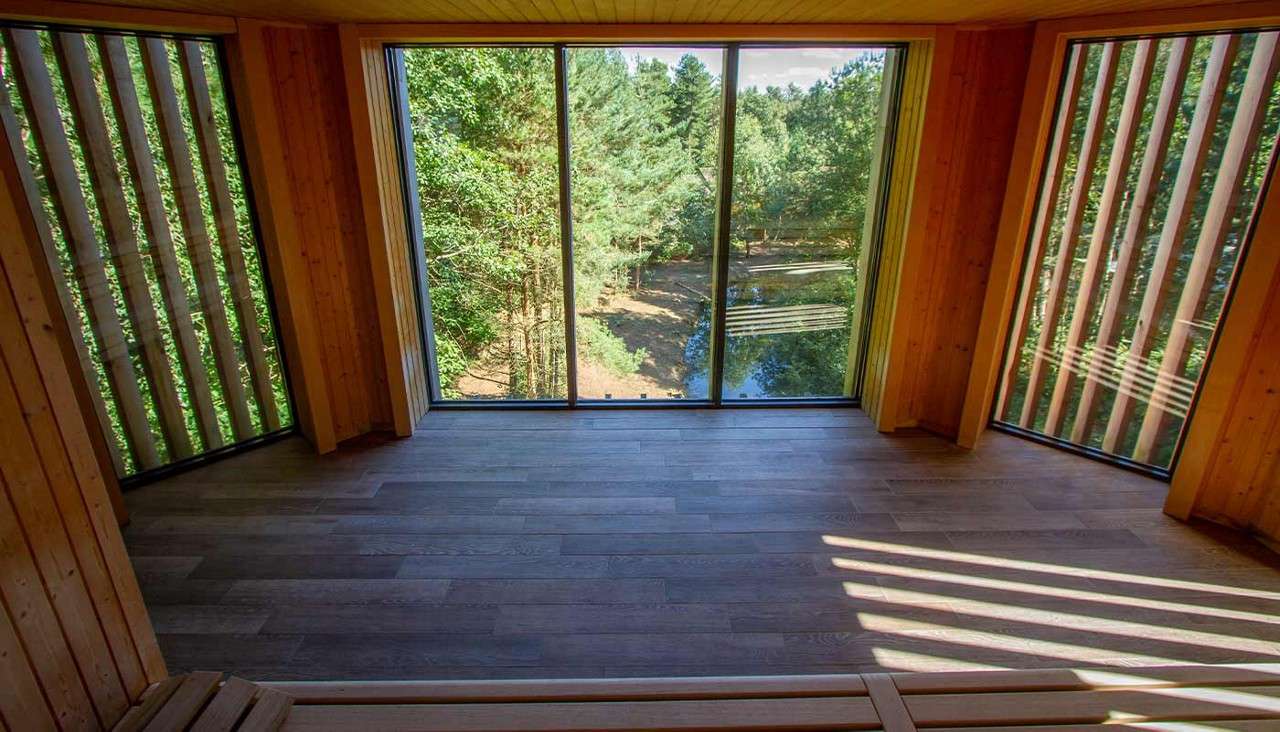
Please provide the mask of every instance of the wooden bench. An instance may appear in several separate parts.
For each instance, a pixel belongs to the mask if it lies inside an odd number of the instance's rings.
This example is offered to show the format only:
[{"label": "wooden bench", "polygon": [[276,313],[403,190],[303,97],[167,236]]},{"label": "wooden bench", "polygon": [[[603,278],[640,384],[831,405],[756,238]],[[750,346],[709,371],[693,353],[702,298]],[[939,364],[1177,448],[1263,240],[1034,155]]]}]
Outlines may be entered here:
[{"label": "wooden bench", "polygon": [[1238,665],[803,676],[577,680],[428,682],[268,682],[259,686],[291,696],[294,703],[281,729],[290,732],[357,729],[396,732],[588,731],[797,730],[883,730],[887,732],[922,730],[1011,730],[1032,727],[1043,732],[1076,732],[1115,729],[1115,725],[1169,722],[1212,722],[1212,728],[1248,732],[1280,729],[1280,664],[1242,664]]},{"label": "wooden bench", "polygon": [[194,732],[270,732],[279,729],[288,714],[293,701],[289,694],[261,686],[237,677],[222,678],[222,673],[201,671],[168,678],[151,686],[115,726],[112,732],[173,732],[183,730]]}]

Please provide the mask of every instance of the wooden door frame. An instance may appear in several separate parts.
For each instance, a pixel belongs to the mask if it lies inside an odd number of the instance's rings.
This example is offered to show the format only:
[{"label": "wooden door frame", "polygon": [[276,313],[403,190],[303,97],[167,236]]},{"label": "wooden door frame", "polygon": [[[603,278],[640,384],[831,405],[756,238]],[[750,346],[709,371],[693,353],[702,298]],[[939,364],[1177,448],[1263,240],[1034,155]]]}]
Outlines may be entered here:
[{"label": "wooden door frame", "polygon": [[[1001,216],[957,441],[962,447],[975,448],[989,423],[1009,331],[1010,315],[1017,297],[1022,265],[1039,195],[1039,186],[1052,127],[1057,95],[1068,43],[1078,39],[1197,32],[1280,25],[1280,11],[1273,2],[1252,2],[1228,5],[1148,12],[1118,14],[1037,22],[1032,52]],[[1206,374],[1201,391],[1219,387],[1221,376],[1211,382]],[[1199,414],[1193,414],[1187,430],[1194,428]]]}]

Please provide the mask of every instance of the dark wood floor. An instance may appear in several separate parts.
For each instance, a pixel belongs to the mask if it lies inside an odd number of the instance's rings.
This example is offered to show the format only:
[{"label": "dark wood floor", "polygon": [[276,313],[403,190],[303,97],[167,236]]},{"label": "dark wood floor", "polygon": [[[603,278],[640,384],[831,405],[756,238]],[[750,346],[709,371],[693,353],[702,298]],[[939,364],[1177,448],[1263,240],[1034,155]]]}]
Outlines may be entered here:
[{"label": "dark wood floor", "polygon": [[218,668],[256,679],[442,678],[803,673],[1280,660],[1280,573],[1267,550],[1228,532],[1180,524],[1160,514],[1165,485],[1009,436],[993,434],[972,454],[925,434],[879,436],[862,413],[851,410],[432,412],[411,440],[366,440],[319,459],[295,438],[127,494],[133,520],[125,536],[171,671]]}]

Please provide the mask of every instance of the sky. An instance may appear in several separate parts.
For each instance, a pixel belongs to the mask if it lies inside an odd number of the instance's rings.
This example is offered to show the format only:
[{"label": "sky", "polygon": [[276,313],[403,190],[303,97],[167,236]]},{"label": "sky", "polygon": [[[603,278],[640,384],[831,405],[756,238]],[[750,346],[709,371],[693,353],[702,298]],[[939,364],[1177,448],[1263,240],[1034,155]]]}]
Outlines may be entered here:
[{"label": "sky", "polygon": [[[819,47],[815,48],[744,48],[740,51],[739,74],[739,88],[785,86],[792,83],[806,89],[819,79],[826,78],[832,69],[844,66],[848,61],[877,51],[873,49]],[[684,54],[693,54],[718,78],[722,66],[723,50],[715,48],[629,47],[623,50],[630,65],[634,66],[634,57],[657,58],[673,68]]]}]

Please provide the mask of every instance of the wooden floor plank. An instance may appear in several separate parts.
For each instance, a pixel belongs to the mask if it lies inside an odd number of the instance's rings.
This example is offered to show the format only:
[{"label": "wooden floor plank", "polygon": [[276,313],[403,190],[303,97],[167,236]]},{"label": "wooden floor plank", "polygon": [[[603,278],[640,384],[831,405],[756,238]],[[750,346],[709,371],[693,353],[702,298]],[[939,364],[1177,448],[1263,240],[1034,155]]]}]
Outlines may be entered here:
[{"label": "wooden floor plank", "polygon": [[[219,668],[251,680],[552,678],[951,671],[983,666],[1014,669],[1280,662],[1280,564],[1264,548],[1231,533],[1173,521],[1160,512],[1166,484],[1009,436],[994,434],[972,453],[920,431],[881,436],[863,413],[842,409],[560,411],[556,412],[432,411],[411,439],[364,438],[317,459],[300,440],[285,440],[127,493],[135,521],[125,532],[149,604],[163,608],[161,644],[174,671]],[[771,463],[802,453],[814,445],[817,472]],[[684,465],[631,459],[669,449]],[[600,457],[623,452],[629,457],[613,465]]]}]

